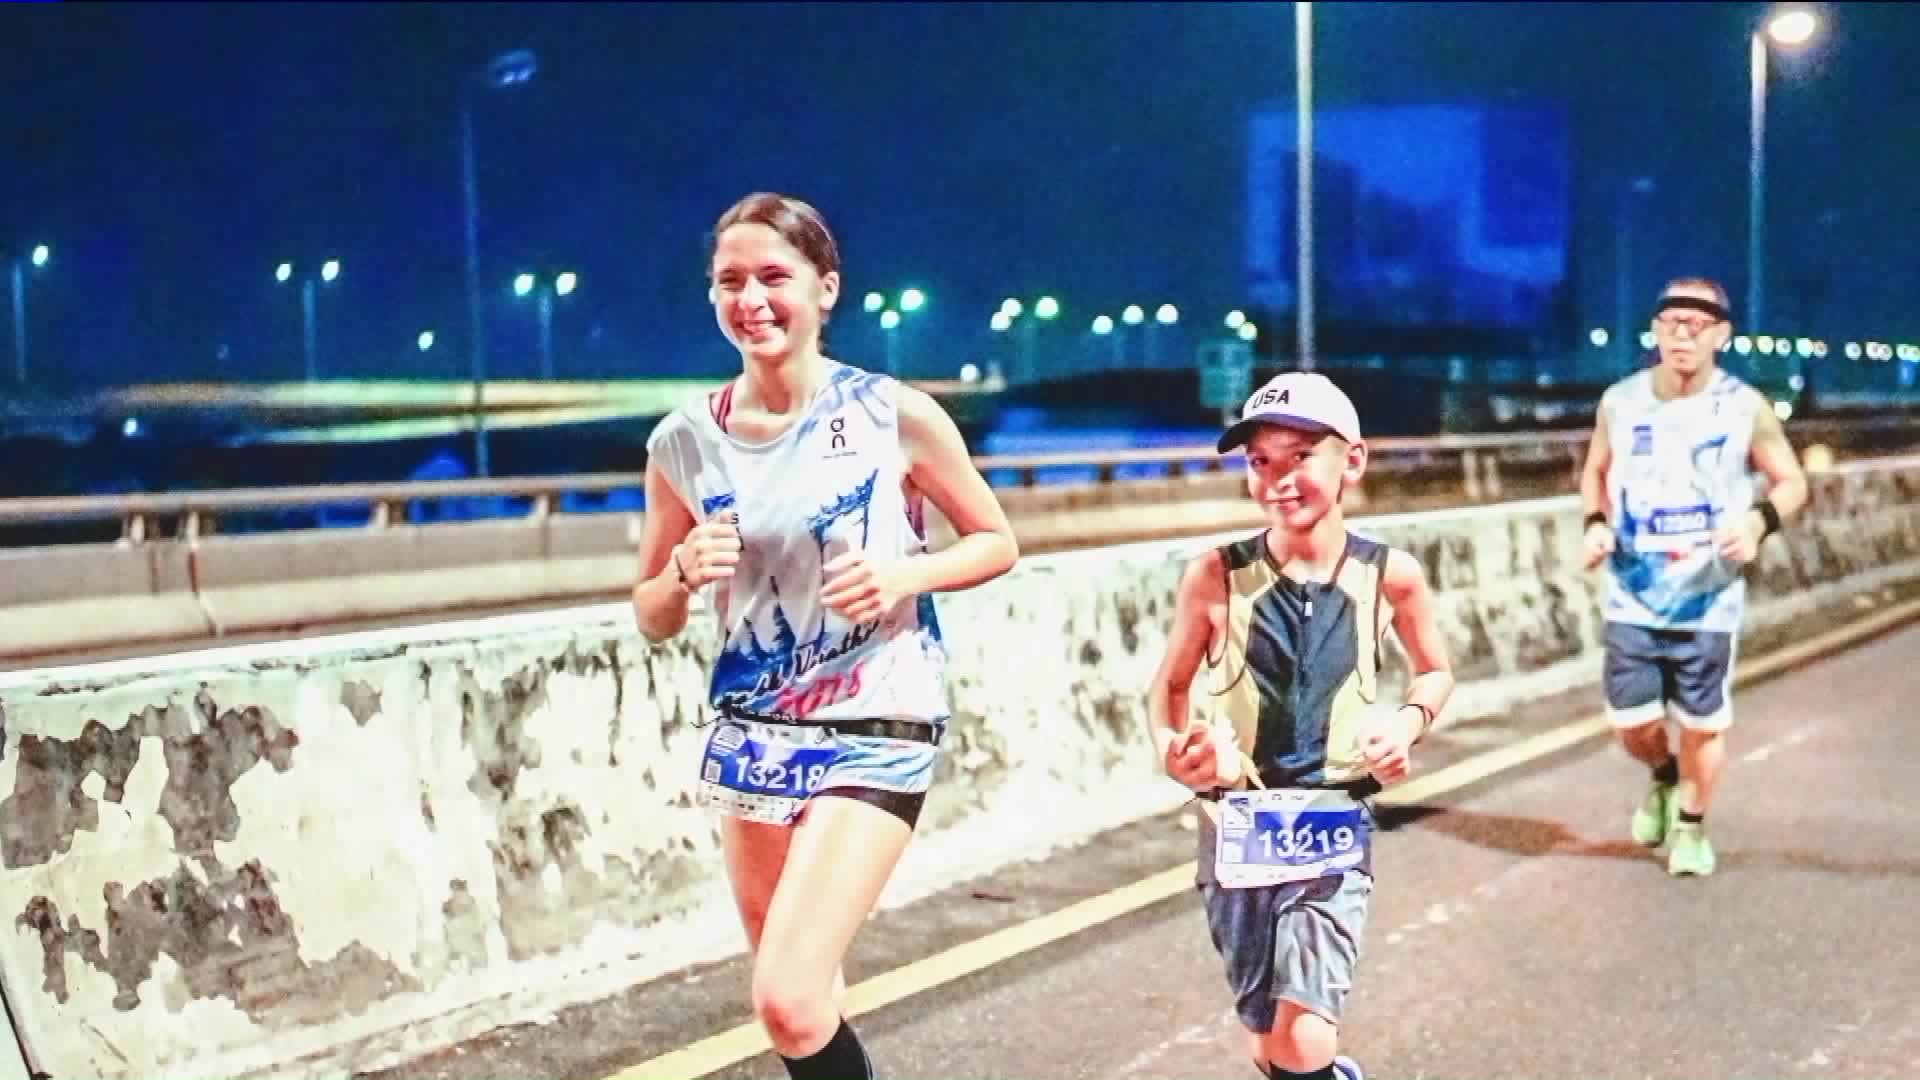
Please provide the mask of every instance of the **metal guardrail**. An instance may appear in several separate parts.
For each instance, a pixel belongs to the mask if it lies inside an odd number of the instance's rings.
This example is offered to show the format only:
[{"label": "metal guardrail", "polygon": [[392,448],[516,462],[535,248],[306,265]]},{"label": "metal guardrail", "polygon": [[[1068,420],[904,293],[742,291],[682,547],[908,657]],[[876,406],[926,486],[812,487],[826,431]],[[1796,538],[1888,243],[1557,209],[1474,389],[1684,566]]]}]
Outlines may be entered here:
[{"label": "metal guardrail", "polygon": [[119,519],[124,523],[123,538],[137,542],[147,537],[153,519],[176,517],[183,521],[182,535],[198,535],[221,513],[280,510],[342,504],[366,504],[374,507],[370,527],[384,527],[404,520],[404,509],[409,503],[464,498],[531,498],[535,515],[543,517],[553,513],[560,496],[569,493],[604,493],[641,487],[645,476],[637,473],[591,474],[365,484],[319,485],[100,496],[55,496],[0,500],[0,526]]},{"label": "metal guardrail", "polygon": [[[638,473],[621,473],[0,501],[0,526],[12,542],[0,553],[0,666],[143,649],[158,643],[319,631],[345,626],[616,598],[632,587],[635,545],[644,518]],[[985,456],[975,459],[994,478],[1025,553],[1041,553],[1223,532],[1260,523],[1234,462],[1207,445],[1119,451]],[[1380,440],[1356,505],[1374,513],[1479,505],[1572,492],[1590,433],[1564,432]],[[1920,448],[1920,421],[1901,424],[1795,425],[1794,438],[1810,459],[1881,458]],[[929,527],[940,536],[943,519],[930,512]]]},{"label": "metal guardrail", "polygon": [[[61,496],[0,499],[0,526],[122,520],[124,539],[137,542],[149,536],[154,519],[179,518],[183,537],[202,534],[219,515],[349,504],[373,507],[369,527],[378,528],[405,521],[405,507],[415,502],[486,498],[531,500],[530,515],[538,519],[562,511],[563,495],[598,495],[644,488],[644,473],[620,472],[457,480],[267,487],[95,496]],[[1130,466],[1165,466],[1168,475],[1215,472],[1239,465],[1242,454],[1220,455],[1212,444],[1084,452],[1064,452],[977,456],[974,463],[985,474],[1014,474],[1017,487],[1037,486],[1045,469],[1094,470],[1098,484],[1123,482],[1120,472]],[[1427,461],[1440,456],[1469,456],[1479,451],[1583,448],[1589,434],[1568,432],[1382,438],[1368,441],[1374,459],[1406,457]]]},{"label": "metal guardrail", "polygon": [[[528,500],[527,517],[537,520],[568,512],[568,496],[601,496],[644,489],[644,473],[621,472],[456,480],[248,488],[90,496],[64,496],[0,499],[0,527],[121,521],[121,542],[140,543],[155,535],[160,521],[177,520],[181,539],[210,534],[220,516],[333,506],[371,507],[365,528],[380,529],[407,522],[413,504],[465,499]],[[1368,440],[1373,466],[1387,472],[1432,465],[1455,458],[1470,488],[1493,459],[1538,462],[1560,457],[1572,471],[1579,468],[1591,431],[1581,430],[1381,438]],[[1012,475],[1014,488],[1040,486],[1047,470],[1092,471],[1092,484],[1108,485],[1141,478],[1121,475],[1132,468],[1163,466],[1162,476],[1216,473],[1239,464],[1242,454],[1220,455],[1211,444],[1133,449],[976,456],[975,463],[985,476]],[[1920,443],[1920,422],[1905,418],[1872,420],[1815,420],[1792,426],[1801,439],[1902,428]]]}]

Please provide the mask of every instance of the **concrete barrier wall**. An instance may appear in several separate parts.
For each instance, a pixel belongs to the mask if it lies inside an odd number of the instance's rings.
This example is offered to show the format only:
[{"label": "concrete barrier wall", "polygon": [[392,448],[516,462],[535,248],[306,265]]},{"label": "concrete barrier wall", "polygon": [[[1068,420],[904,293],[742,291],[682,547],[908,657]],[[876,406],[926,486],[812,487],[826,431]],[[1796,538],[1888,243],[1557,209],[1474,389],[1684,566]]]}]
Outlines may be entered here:
[{"label": "concrete barrier wall", "polygon": [[[344,1075],[741,948],[721,877],[716,821],[691,805],[706,666],[716,641],[704,619],[677,642],[649,647],[621,604],[590,608],[0,676],[0,912],[0,975],[33,1065],[58,1077]],[[1180,804],[1185,792],[1160,777],[1145,733],[1144,690],[1161,652],[1180,557],[1205,545],[1191,540],[1035,557],[992,585],[941,602],[952,651],[955,722],[919,837],[883,903],[893,904]],[[1600,578],[1577,567],[1578,505],[1561,498],[1462,511],[1361,519],[1355,527],[1416,551],[1433,579],[1462,687],[1443,724],[1596,678]],[[1756,572],[1757,626],[1801,618],[1813,606],[1920,579],[1920,461],[1840,468],[1819,476],[1815,519],[1770,544]]]},{"label": "concrete barrier wall", "polygon": [[201,637],[214,630],[194,591],[186,545],[151,546],[55,547],[0,550],[0,575],[8,595],[0,610],[0,657],[21,657],[110,642],[116,632],[132,640],[174,640]]},{"label": "concrete barrier wall", "polygon": [[608,513],[368,529],[315,530],[110,545],[77,545],[0,550],[0,658],[20,663],[41,656],[115,646],[269,632],[369,619],[500,607],[546,600],[576,603],[620,594],[632,584],[641,515]]},{"label": "concrete barrier wall", "polygon": [[556,598],[605,597],[632,587],[641,518],[636,514],[597,514],[522,520],[495,520],[371,530],[305,531],[291,544],[286,535],[262,534],[209,540],[195,546],[196,589],[219,634],[239,634],[440,610],[462,610]]}]

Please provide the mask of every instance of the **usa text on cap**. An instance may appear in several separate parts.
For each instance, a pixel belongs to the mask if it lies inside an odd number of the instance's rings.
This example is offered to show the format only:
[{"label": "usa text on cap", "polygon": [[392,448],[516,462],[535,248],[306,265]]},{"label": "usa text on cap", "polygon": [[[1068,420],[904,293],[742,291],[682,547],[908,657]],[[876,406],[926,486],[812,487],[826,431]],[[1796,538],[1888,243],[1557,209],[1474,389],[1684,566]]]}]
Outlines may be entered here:
[{"label": "usa text on cap", "polygon": [[1218,451],[1224,453],[1244,444],[1262,423],[1302,430],[1336,434],[1349,443],[1360,443],[1361,435],[1357,412],[1348,396],[1324,375],[1306,372],[1288,372],[1277,376],[1253,393],[1243,407],[1241,419],[1224,432],[1217,445]]}]

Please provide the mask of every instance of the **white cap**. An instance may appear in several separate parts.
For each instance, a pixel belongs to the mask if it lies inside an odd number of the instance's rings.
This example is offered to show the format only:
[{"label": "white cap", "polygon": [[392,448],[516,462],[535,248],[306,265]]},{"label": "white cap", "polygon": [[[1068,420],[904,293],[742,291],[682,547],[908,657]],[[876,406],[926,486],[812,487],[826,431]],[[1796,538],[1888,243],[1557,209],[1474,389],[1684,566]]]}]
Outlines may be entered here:
[{"label": "white cap", "polygon": [[1349,397],[1324,375],[1305,372],[1286,372],[1275,377],[1251,395],[1244,405],[1240,419],[1224,432],[1217,444],[1218,452],[1225,453],[1245,443],[1260,424],[1268,424],[1313,432],[1336,434],[1349,443],[1360,443],[1361,433],[1357,412]]}]

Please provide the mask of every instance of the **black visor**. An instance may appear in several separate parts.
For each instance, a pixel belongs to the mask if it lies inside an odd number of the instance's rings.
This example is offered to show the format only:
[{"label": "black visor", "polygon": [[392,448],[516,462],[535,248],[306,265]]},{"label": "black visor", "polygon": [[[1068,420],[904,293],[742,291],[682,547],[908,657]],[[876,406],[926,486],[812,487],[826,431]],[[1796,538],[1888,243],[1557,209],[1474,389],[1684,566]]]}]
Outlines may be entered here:
[{"label": "black visor", "polygon": [[1724,306],[1713,300],[1690,296],[1669,296],[1662,298],[1656,309],[1656,316],[1670,309],[1683,309],[1696,311],[1711,315],[1721,321],[1731,322],[1731,312]]}]

